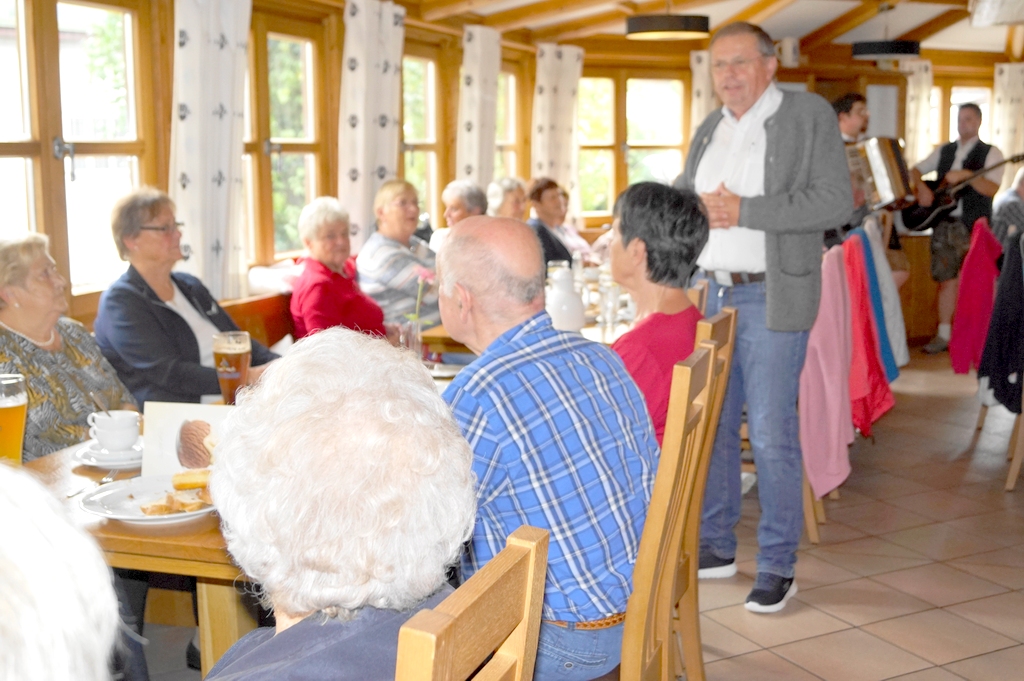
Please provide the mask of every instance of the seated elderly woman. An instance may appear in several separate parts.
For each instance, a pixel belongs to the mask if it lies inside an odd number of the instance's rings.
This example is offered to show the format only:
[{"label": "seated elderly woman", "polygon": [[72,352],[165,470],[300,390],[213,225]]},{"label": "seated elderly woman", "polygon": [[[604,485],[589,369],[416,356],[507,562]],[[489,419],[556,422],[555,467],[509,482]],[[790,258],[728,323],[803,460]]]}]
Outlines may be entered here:
[{"label": "seated elderly woman", "polygon": [[571,261],[574,254],[579,253],[585,260],[591,257],[591,249],[589,243],[581,237],[575,228],[566,222],[568,210],[568,193],[552,179],[543,177],[533,180],[529,192],[529,199],[537,217],[529,219],[528,224],[533,227],[541,242],[546,261],[559,260]]},{"label": "seated elderly woman", "polygon": [[[441,197],[445,207],[444,216],[446,227],[451,227],[467,217],[484,214],[488,207],[486,194],[475,184],[467,180],[454,180],[447,185],[443,191]],[[448,229],[440,229],[434,231],[430,238],[429,246],[432,251],[438,254],[449,234]]]},{"label": "seated elderly woman", "polygon": [[[141,407],[147,401],[196,402],[218,400],[221,394],[213,359],[213,335],[218,332],[238,330],[237,326],[219,306],[204,285],[195,276],[171,270],[182,259],[180,223],[176,221],[174,204],[165,193],[150,187],[143,187],[122,198],[112,212],[112,231],[115,244],[122,259],[131,263],[128,269],[101,297],[93,330],[100,348]],[[248,382],[256,382],[265,364],[277,357],[254,339],[252,343],[252,368],[248,373]]]},{"label": "seated elderly woman", "polygon": [[440,321],[436,288],[431,284],[435,270],[435,256],[425,241],[414,236],[419,220],[419,204],[416,190],[410,183],[400,180],[391,180],[384,183],[375,195],[374,208],[377,221],[377,231],[369,237],[360,250],[356,260],[360,286],[382,309],[387,323],[401,323],[417,313],[423,327],[436,326]]},{"label": "seated elderly woman", "polygon": [[0,526],[0,651],[0,679],[19,681],[42,679],[50,681],[108,681],[111,677],[108,667],[118,629],[118,606],[108,569],[96,543],[88,534],[73,524],[57,500],[29,474],[0,464],[0,518],[6,519]]},{"label": "seated elderly woman", "polygon": [[708,236],[708,222],[699,198],[696,194],[653,182],[642,182],[631,186],[620,195],[615,204],[612,239],[609,250],[612,276],[633,298],[636,304],[636,315],[633,328],[617,340],[612,347],[622,358],[627,369],[644,395],[660,444],[665,430],[673,366],[693,352],[697,323],[703,316],[687,297],[686,288]]},{"label": "seated elderly woman", "polygon": [[295,282],[290,303],[290,310],[294,323],[296,339],[300,339],[316,331],[337,326],[341,326],[373,335],[386,336],[383,312],[375,302],[360,290],[356,282],[355,260],[350,257],[349,216],[337,199],[330,197],[319,197],[303,208],[298,221],[299,235],[309,254],[304,260],[304,270]]},{"label": "seated elderly woman", "polygon": [[491,182],[487,188],[487,215],[494,217],[506,217],[519,220],[523,219],[527,202],[526,187],[522,180],[514,177],[505,177]]},{"label": "seated elderly woman", "polygon": [[0,242],[0,373],[16,373],[25,376],[28,404],[22,459],[26,462],[60,449],[88,440],[89,426],[85,420],[96,408],[88,393],[92,392],[110,408],[136,408],[136,402],[105,358],[87,329],[78,322],[63,316],[67,310],[66,281],[58,272],[54,262],[47,252],[48,240],[46,236],[33,234],[17,241]]},{"label": "seated elderly woman", "polygon": [[[270,366],[257,386],[244,390],[226,421],[209,485],[230,554],[249,577],[261,585],[263,599],[275,610],[276,628],[256,629],[234,645],[214,667],[207,679],[273,680],[287,678],[391,681],[395,674],[398,630],[419,609],[436,606],[452,589],[445,583],[446,567],[456,561],[474,523],[476,507],[471,452],[423,366],[412,354],[365,335],[334,327],[299,341],[284,358]],[[325,362],[324,357],[344,357],[345,362]]]}]

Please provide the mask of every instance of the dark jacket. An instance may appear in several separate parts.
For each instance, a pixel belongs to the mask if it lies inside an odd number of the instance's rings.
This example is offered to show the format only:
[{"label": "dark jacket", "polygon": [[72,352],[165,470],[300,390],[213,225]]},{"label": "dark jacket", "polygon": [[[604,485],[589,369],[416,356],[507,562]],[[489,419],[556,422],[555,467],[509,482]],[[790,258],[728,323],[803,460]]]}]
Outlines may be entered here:
[{"label": "dark jacket", "polygon": [[978,372],[979,377],[988,377],[990,386],[996,399],[1013,413],[1020,414],[1022,410],[1022,376],[1024,372],[1024,283],[1021,246],[1021,233],[1008,238],[1004,248],[1005,259],[999,280],[994,307]]},{"label": "dark jacket", "polygon": [[[184,402],[198,403],[202,395],[221,392],[215,368],[201,366],[198,343],[192,330],[181,316],[159,298],[134,267],[130,268],[102,294],[94,326],[95,336],[103,354],[132,393],[140,407],[147,401]],[[213,325],[222,331],[238,330],[237,326],[197,278],[189,274],[173,272],[171,278],[195,309],[206,316]],[[262,365],[278,357],[254,339],[252,345],[252,366]]]},{"label": "dark jacket", "polygon": [[572,255],[568,248],[550,231],[542,221],[536,218],[532,218],[527,222],[534,230],[540,241],[543,249],[545,262],[564,260],[572,263]]},{"label": "dark jacket", "polygon": [[[978,192],[971,185],[966,185],[959,192],[962,209],[961,221],[965,224],[969,231],[973,229],[975,221],[981,217],[986,217],[991,219],[993,202],[991,197],[986,196]],[[991,146],[979,140],[964,160],[962,166],[963,170],[978,171],[983,169]],[[950,170],[954,162],[958,143],[954,141],[942,147],[937,172],[937,176],[941,181]]]}]

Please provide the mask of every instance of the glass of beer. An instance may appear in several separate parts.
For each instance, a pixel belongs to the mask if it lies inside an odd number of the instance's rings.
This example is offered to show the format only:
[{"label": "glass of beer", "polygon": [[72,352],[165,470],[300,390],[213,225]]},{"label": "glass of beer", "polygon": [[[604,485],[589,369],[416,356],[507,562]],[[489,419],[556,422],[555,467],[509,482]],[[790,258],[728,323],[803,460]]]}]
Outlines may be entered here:
[{"label": "glass of beer", "polygon": [[27,396],[25,380],[21,374],[0,374],[0,460],[15,466],[20,466],[22,462],[22,454],[27,408]]},{"label": "glass of beer", "polygon": [[213,346],[214,362],[217,372],[223,399],[225,404],[234,405],[236,391],[246,384],[247,375],[251,360],[251,342],[249,333],[244,331],[234,331],[213,334]]}]

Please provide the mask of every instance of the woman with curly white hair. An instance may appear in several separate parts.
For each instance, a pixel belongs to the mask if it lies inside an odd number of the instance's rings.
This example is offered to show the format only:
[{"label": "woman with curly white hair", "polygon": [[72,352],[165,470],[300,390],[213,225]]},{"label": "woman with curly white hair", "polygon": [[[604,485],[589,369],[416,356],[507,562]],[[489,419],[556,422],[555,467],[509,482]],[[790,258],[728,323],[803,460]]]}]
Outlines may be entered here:
[{"label": "woman with curly white hair", "polygon": [[252,580],[261,585],[263,600],[275,609],[276,629],[258,629],[237,642],[211,671],[207,681],[301,679],[394,679],[398,630],[417,610],[436,606],[452,589],[445,584],[446,568],[455,562],[474,522],[476,506],[470,450],[418,357],[376,338],[337,327],[302,339],[283,359],[270,366],[257,386],[244,392],[225,423],[209,485],[221,518],[229,552]]}]

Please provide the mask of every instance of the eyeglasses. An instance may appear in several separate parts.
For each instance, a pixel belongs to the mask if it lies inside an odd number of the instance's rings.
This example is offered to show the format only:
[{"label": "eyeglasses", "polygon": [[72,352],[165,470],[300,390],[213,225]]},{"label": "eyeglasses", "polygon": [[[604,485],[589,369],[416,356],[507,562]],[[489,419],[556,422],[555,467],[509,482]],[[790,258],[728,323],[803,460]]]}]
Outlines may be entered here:
[{"label": "eyeglasses", "polygon": [[170,225],[145,225],[140,227],[139,229],[145,231],[150,231],[159,232],[165,235],[174,232],[180,233],[185,223],[177,221]]},{"label": "eyeglasses", "polygon": [[724,72],[728,70],[742,70],[755,63],[765,58],[763,55],[751,58],[736,59],[729,61],[716,61],[711,64],[712,71],[717,72]]}]

